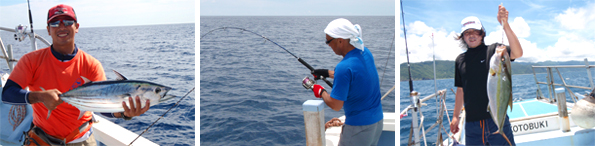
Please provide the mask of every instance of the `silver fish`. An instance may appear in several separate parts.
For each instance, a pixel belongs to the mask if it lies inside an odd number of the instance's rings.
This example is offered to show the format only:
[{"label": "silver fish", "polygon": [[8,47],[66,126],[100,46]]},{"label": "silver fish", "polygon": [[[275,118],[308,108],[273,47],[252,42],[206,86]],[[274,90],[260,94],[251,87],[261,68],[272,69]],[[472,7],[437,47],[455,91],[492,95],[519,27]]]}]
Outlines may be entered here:
[{"label": "silver fish", "polygon": [[498,131],[497,131],[492,134],[500,134],[507,140],[510,145],[512,145],[507,137],[502,131],[505,122],[508,105],[512,111],[512,92],[511,69],[510,56],[506,50],[506,46],[502,45],[498,47],[497,46],[496,51],[490,60],[490,65],[487,86],[488,97],[489,101],[488,106],[488,110],[491,114],[492,118],[498,127]]},{"label": "silver fish", "polygon": [[[141,107],[146,107],[146,100],[150,100],[150,106],[152,106],[176,96],[166,95],[172,88],[162,85],[146,81],[130,80],[127,79],[122,75],[114,70],[119,79],[112,81],[105,81],[91,82],[86,77],[81,77],[85,80],[85,84],[62,94],[60,96],[63,101],[76,107],[80,110],[79,120],[85,111],[88,111],[104,113],[115,113],[124,111],[124,107],[122,106],[122,102],[125,102],[128,107],[132,108],[131,103],[129,103],[129,98],[133,98],[139,96],[141,101]],[[52,114],[48,110],[48,118]]]}]

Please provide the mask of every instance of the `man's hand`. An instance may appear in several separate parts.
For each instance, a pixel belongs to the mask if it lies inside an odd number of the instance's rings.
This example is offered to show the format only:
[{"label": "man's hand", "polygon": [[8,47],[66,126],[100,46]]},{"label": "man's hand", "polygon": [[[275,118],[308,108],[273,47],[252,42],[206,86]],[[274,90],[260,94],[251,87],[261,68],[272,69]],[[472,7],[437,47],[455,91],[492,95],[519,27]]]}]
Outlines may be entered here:
[{"label": "man's hand", "polygon": [[459,126],[458,128],[459,122],[459,117],[453,117],[453,118],[450,124],[450,131],[454,134],[458,132],[459,130]]},{"label": "man's hand", "polygon": [[132,98],[129,98],[129,102],[131,105],[130,109],[126,104],[125,102],[122,102],[122,106],[124,107],[124,115],[127,117],[132,117],[141,115],[148,111],[150,106],[150,102],[151,101],[147,100],[146,101],[145,107],[141,108],[141,101],[139,96],[136,96],[135,101],[134,103]]},{"label": "man's hand", "polygon": [[40,91],[33,91],[29,93],[29,100],[30,104],[36,103],[40,102],[44,104],[45,107],[49,110],[54,110],[60,104],[64,102],[60,99],[59,95],[62,94],[59,90],[55,89],[50,89],[52,90]]},{"label": "man's hand", "polygon": [[321,77],[327,78],[330,77],[329,72],[329,70],[327,69],[315,69],[317,70],[313,70],[311,73],[314,77],[315,80],[321,79]]},{"label": "man's hand", "polygon": [[314,83],[313,89],[312,89],[314,93],[315,97],[320,98],[321,98],[322,93],[326,91],[321,85],[315,84]]},{"label": "man's hand", "polygon": [[502,25],[505,25],[502,23],[507,22],[508,22],[508,12],[504,6],[500,5],[499,5],[497,18],[499,23]]}]

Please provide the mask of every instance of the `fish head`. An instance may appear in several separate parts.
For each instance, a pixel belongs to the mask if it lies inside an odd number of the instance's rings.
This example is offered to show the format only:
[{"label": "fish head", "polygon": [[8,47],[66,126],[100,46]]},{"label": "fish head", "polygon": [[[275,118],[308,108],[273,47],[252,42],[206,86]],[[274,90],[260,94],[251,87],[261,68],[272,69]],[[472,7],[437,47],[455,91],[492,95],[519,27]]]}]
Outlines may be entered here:
[{"label": "fish head", "polygon": [[159,103],[165,100],[172,98],[171,95],[167,95],[167,94],[172,88],[170,87],[154,83],[146,82],[148,83],[143,84],[138,87],[137,88],[144,98],[149,100],[151,101],[151,105],[154,105]]}]

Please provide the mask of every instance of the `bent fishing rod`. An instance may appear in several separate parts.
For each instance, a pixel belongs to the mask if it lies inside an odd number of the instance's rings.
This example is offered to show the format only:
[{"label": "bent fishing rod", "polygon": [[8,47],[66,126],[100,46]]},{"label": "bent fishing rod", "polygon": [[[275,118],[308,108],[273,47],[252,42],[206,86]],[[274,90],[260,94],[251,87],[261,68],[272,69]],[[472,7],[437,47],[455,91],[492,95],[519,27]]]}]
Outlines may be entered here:
[{"label": "bent fishing rod", "polygon": [[[292,53],[282,46],[273,41],[268,38],[264,36],[249,30],[243,29],[245,28],[233,27],[221,27],[212,30],[203,35],[202,35],[200,39],[205,38],[203,37],[217,30],[234,29],[236,29],[252,33],[253,34],[257,35],[265,39],[265,43],[267,41],[271,42],[277,46],[281,48],[298,60],[300,63],[307,67],[310,71],[314,71],[315,69],[310,65],[302,59],[298,57]],[[328,84],[332,89],[333,85],[333,84],[324,77],[321,77],[322,80],[326,82],[327,86]]]}]

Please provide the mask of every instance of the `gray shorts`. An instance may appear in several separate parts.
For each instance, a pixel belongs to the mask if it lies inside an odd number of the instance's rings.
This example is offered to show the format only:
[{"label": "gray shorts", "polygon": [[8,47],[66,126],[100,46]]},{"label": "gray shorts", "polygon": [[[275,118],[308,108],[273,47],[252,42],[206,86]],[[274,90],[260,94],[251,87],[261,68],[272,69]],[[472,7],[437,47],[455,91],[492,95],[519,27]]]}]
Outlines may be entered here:
[{"label": "gray shorts", "polygon": [[376,146],[382,132],[383,126],[383,120],[380,120],[380,121],[374,124],[361,126],[353,126],[344,124],[342,127],[342,131],[340,137],[339,146]]}]

